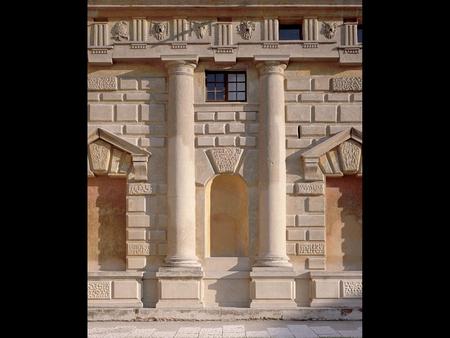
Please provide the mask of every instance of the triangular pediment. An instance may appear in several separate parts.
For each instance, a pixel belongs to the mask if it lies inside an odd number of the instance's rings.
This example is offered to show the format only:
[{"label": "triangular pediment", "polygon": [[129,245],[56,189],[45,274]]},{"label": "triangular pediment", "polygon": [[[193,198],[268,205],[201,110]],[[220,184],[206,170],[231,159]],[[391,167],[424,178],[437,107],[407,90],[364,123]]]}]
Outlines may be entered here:
[{"label": "triangular pediment", "polygon": [[303,153],[301,156],[304,167],[305,179],[310,180],[321,179],[319,170],[319,167],[323,175],[328,176],[339,176],[356,174],[362,176],[362,132],[350,126],[349,128],[342,131],[325,139]]},{"label": "triangular pediment", "polygon": [[151,156],[151,153],[129,142],[110,132],[106,130],[101,128],[97,128],[94,132],[89,135],[88,140],[88,145],[100,139],[121,150],[131,155],[144,156]]}]

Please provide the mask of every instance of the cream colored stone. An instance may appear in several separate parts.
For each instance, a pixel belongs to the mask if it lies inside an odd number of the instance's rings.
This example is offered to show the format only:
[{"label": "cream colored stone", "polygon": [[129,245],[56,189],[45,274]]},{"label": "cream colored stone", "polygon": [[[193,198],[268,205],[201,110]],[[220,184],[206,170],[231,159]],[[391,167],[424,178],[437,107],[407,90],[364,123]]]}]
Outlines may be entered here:
[{"label": "cream colored stone", "polygon": [[116,299],[140,299],[139,295],[140,293],[138,288],[139,286],[137,282],[135,281],[125,281],[117,280],[113,281],[113,298]]},{"label": "cream colored stone", "polygon": [[337,281],[335,280],[329,280],[331,281],[325,280],[317,280],[314,282],[314,286],[315,298],[339,298],[339,285]]}]

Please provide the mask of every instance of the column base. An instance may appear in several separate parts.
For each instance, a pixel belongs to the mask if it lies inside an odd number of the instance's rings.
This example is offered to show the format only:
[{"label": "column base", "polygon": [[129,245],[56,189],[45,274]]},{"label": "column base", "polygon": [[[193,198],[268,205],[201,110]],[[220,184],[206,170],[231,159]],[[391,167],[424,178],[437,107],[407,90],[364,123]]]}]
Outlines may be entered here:
[{"label": "column base", "polygon": [[269,257],[265,256],[266,257],[257,257],[254,266],[257,267],[272,267],[277,268],[275,267],[286,268],[291,268],[292,270],[292,264],[288,261],[288,257],[286,255],[285,257],[279,256],[273,256]]},{"label": "column base", "polygon": [[201,265],[197,258],[197,257],[188,258],[184,257],[170,256],[165,259],[165,266],[168,267],[192,268],[197,268],[195,267],[201,268]]},{"label": "column base", "polygon": [[204,274],[201,266],[199,267],[193,267],[189,268],[185,267],[160,267],[158,272],[155,274],[158,280],[159,300],[156,304],[156,308],[176,308],[180,309],[203,308],[204,306],[202,301],[201,282]]},{"label": "column base", "polygon": [[250,274],[251,280],[251,299],[250,308],[265,309],[291,309],[299,307],[295,301],[295,278],[296,274],[291,267],[253,267],[253,268]]}]

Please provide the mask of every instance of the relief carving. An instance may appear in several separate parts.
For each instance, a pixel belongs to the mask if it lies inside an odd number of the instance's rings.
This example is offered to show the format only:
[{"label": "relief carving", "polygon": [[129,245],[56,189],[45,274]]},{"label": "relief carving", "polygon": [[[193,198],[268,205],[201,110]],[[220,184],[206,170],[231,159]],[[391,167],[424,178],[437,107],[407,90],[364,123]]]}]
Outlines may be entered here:
[{"label": "relief carving", "polygon": [[225,148],[220,148],[208,150],[209,157],[216,172],[217,173],[234,173],[239,162],[242,154],[243,150],[239,148],[227,147]]},{"label": "relief carving", "polygon": [[88,80],[88,90],[117,90],[117,78],[115,77],[109,76],[107,77],[89,77]]},{"label": "relief carving", "polygon": [[88,299],[110,299],[111,297],[111,289],[110,282],[108,281],[88,281]]},{"label": "relief carving", "polygon": [[101,140],[97,140],[97,141],[89,145],[89,152],[91,161],[92,171],[97,174],[106,173],[108,170],[110,161],[111,151],[111,145]]},{"label": "relief carving", "polygon": [[337,92],[344,91],[342,92],[349,91],[362,91],[362,77],[341,77],[339,78],[332,78],[331,85],[333,91],[339,91]]},{"label": "relief carving", "polygon": [[342,167],[342,171],[345,173],[354,173],[358,172],[361,155],[361,149],[360,145],[353,141],[347,141],[343,143],[338,146]]},{"label": "relief carving", "polygon": [[146,243],[129,243],[128,246],[127,254],[130,255],[143,255],[145,256],[150,255],[150,245]]},{"label": "relief carving", "polygon": [[332,39],[335,35],[337,24],[335,23],[323,22],[322,28],[322,32],[327,39]]},{"label": "relief carving", "polygon": [[362,281],[343,281],[343,297],[346,298],[361,298],[362,296]]},{"label": "relief carving", "polygon": [[193,29],[196,34],[197,38],[202,39],[203,39],[206,34],[207,28],[207,23],[199,22],[193,22]]},{"label": "relief carving", "polygon": [[237,30],[242,37],[243,39],[248,40],[252,37],[252,34],[255,29],[255,23],[254,23],[250,21],[243,21],[237,26]]},{"label": "relief carving", "polygon": [[160,41],[167,37],[168,35],[168,23],[166,22],[162,22],[160,23],[154,23],[153,26],[153,34],[155,35],[156,39]]},{"label": "relief carving", "polygon": [[128,23],[124,21],[121,21],[116,23],[113,27],[111,31],[112,37],[114,40],[119,41],[129,40],[129,32]]},{"label": "relief carving", "polygon": [[300,243],[298,246],[298,255],[324,255],[324,244],[325,243],[322,242],[318,243]]},{"label": "relief carving", "polygon": [[296,183],[296,194],[301,195],[319,195],[324,194],[324,184],[322,183]]},{"label": "relief carving", "polygon": [[128,194],[131,195],[148,195],[153,193],[151,184],[147,183],[129,183],[128,186]]}]

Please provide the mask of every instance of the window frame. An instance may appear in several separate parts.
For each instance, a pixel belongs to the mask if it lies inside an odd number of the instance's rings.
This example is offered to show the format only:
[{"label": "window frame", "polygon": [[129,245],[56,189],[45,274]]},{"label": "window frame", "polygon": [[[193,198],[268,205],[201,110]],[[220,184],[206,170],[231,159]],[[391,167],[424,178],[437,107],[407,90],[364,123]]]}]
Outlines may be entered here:
[{"label": "window frame", "polygon": [[[205,102],[247,102],[247,71],[231,71],[211,70],[205,70]],[[208,99],[208,74],[224,74],[224,100],[212,100]],[[230,91],[236,93],[244,93],[244,100],[229,100],[228,77],[229,74],[244,74],[244,78],[245,90],[243,91]],[[243,83],[241,82],[233,82],[233,81],[229,83]],[[216,83],[218,82],[213,82]]]},{"label": "window frame", "polygon": [[[278,26],[278,41],[302,41],[304,40],[303,33],[303,21],[299,23],[297,22],[280,22]],[[282,26],[292,26],[290,27],[298,26],[299,28],[299,39],[281,39],[281,34]]]}]

